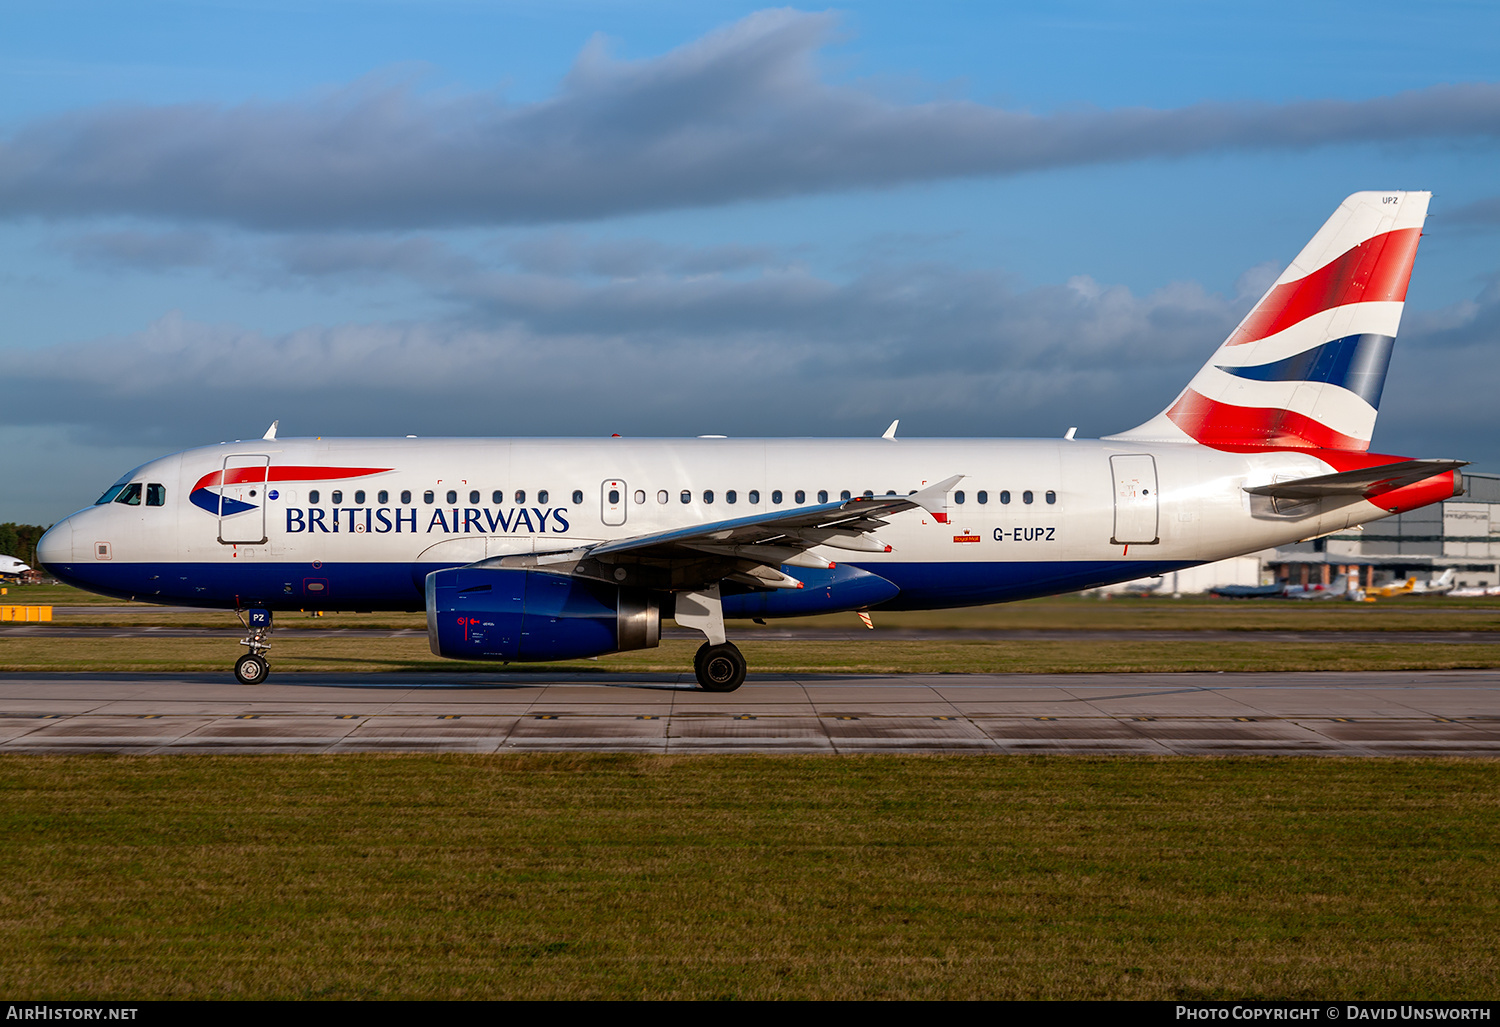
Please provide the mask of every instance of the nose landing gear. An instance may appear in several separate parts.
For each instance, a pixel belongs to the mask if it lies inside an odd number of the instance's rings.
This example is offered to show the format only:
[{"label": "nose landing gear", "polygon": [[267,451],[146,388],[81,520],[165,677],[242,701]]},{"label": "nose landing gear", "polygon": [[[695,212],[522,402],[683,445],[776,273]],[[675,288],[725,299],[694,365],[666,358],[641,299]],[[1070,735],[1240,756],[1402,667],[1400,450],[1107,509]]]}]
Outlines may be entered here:
[{"label": "nose landing gear", "polygon": [[250,649],[235,662],[234,674],[241,684],[250,685],[263,683],[269,672],[269,664],[265,655],[270,646],[266,640],[273,628],[270,610],[250,609],[248,623],[243,611],[237,609],[236,614],[247,631],[247,636],[239,642]]},{"label": "nose landing gear", "polygon": [[256,652],[251,652],[241,656],[235,665],[234,672],[237,679],[241,684],[250,685],[261,683],[267,676],[269,669],[268,663],[264,656]]}]

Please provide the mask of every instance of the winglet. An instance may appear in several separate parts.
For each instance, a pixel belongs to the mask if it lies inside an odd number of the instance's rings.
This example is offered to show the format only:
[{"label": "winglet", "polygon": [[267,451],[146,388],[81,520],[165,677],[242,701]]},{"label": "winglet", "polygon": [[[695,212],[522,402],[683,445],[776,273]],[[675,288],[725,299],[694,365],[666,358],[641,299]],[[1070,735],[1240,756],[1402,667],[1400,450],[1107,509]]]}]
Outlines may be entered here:
[{"label": "winglet", "polygon": [[882,434],[882,439],[894,441],[896,438],[896,433],[899,422],[899,418],[892,421],[887,430]]},{"label": "winglet", "polygon": [[909,501],[928,511],[938,523],[947,523],[946,496],[948,491],[967,475],[959,474],[927,487],[909,496]]}]

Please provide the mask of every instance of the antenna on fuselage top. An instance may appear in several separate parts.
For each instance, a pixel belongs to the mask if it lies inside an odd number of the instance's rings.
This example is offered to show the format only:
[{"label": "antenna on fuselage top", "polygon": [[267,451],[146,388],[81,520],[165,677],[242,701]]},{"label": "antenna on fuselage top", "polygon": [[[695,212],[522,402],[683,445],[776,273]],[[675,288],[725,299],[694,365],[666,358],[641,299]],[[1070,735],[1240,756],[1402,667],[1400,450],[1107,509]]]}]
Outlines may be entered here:
[{"label": "antenna on fuselage top", "polygon": [[277,435],[277,428],[279,424],[279,419],[273,421],[263,436],[263,440],[275,440]]}]

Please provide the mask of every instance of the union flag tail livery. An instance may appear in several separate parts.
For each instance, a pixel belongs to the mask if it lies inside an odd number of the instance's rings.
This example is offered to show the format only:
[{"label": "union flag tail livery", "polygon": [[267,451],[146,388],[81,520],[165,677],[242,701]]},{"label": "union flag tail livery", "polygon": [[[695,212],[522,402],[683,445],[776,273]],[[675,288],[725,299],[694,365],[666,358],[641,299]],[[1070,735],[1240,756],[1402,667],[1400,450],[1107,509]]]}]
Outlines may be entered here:
[{"label": "union flag tail livery", "polygon": [[1169,441],[1193,441],[1220,449],[1303,448],[1363,452],[1368,450],[1430,195],[1426,192],[1360,192],[1347,198],[1172,404],[1150,422],[1112,438]]},{"label": "union flag tail livery", "polygon": [[1460,461],[1381,456],[1368,450],[1428,198],[1428,193],[1382,192],[1350,196],[1168,409],[1137,429],[1102,439],[903,439],[891,428],[868,439],[281,439],[272,428],[262,439],[186,450],[130,470],[92,505],[60,521],[38,543],[39,558],[58,579],[104,594],[154,602],[235,609],[247,622],[235,676],[248,685],[264,680],[274,610],[425,610],[431,649],[440,657],[507,662],[570,660],[657,646],[665,618],[704,635],[693,670],[709,691],[733,691],[746,678],[745,658],[727,638],[724,620],[968,606],[1063,593],[1171,571],[1323,535],[1443,500],[1461,491]]}]

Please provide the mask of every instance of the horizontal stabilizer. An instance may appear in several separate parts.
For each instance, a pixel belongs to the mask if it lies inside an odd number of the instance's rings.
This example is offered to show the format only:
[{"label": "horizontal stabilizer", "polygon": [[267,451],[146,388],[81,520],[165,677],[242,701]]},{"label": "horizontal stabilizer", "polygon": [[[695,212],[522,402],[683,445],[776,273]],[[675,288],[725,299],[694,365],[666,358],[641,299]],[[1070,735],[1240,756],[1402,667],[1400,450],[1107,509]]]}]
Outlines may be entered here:
[{"label": "horizontal stabilizer", "polygon": [[1248,487],[1244,491],[1250,494],[1285,499],[1310,500],[1336,496],[1376,496],[1467,465],[1467,461],[1431,459],[1427,460],[1411,460],[1255,487]]}]

